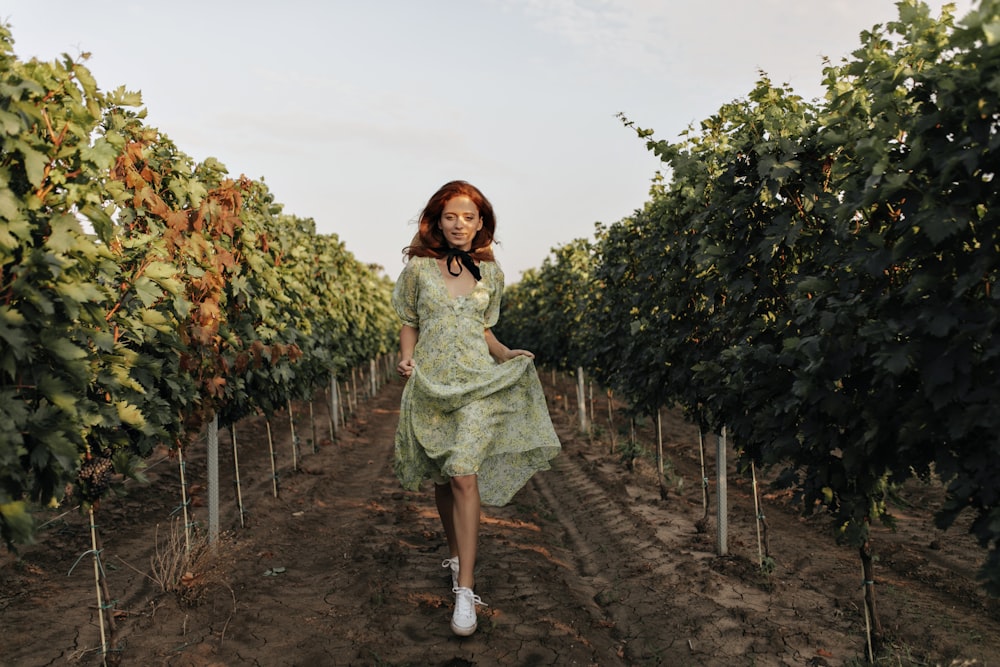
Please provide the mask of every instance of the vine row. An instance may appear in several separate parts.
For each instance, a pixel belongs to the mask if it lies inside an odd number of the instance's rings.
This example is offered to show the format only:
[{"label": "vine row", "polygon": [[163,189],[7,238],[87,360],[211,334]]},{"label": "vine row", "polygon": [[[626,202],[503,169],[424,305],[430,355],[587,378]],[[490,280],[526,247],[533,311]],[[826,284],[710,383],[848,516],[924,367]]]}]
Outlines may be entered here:
[{"label": "vine row", "polygon": [[107,492],[108,471],[131,474],[159,442],[186,448],[212,419],[227,426],[254,412],[270,414],[329,385],[330,379],[392,350],[396,319],[390,306],[391,282],[378,267],[361,264],[334,234],[318,234],[313,220],[286,214],[262,181],[231,176],[217,159],[194,162],[162,132],[145,124],[140,95],[122,88],[103,93],[80,57],[48,63],[16,59],[10,29],[0,24],[0,454],[0,534],[9,546],[33,537],[32,507],[59,504],[69,492],[89,508]]},{"label": "vine row", "polygon": [[731,434],[743,466],[773,469],[778,484],[795,489],[806,512],[826,508],[838,539],[857,548],[865,566],[867,601],[875,621],[870,524],[893,519],[887,504],[895,487],[914,477],[946,486],[946,501],[936,520],[947,528],[963,510],[974,513],[971,529],[987,551],[981,575],[988,590],[1000,594],[1000,294],[1000,239],[996,179],[1000,162],[1000,1],[985,0],[957,26],[947,7],[937,19],[921,1],[898,2],[899,19],[861,33],[861,44],[847,59],[824,68],[825,98],[808,101],[762,76],[755,87],[670,143],[620,117],[665,164],[644,206],[614,225],[599,225],[593,241],[579,240],[556,249],[545,263],[508,289],[500,336],[537,352],[541,362],[564,368],[580,365],[638,411],[653,415],[660,406],[676,404],[701,428]]}]

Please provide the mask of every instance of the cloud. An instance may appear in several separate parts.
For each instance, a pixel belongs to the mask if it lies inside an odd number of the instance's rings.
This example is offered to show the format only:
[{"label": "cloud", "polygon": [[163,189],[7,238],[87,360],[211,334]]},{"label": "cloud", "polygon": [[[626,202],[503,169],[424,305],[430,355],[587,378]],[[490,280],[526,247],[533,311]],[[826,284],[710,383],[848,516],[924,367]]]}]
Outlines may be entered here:
[{"label": "cloud", "polygon": [[[860,32],[899,18],[895,0],[830,0],[820,4],[789,0],[666,2],[662,0],[505,0],[504,5],[517,8],[537,30],[570,46],[578,58],[595,61],[592,66],[614,68],[621,77],[647,77],[652,85],[712,87],[733,93],[723,99],[731,99],[748,91],[762,69],[775,84],[788,83],[807,97],[823,94],[820,88],[825,58],[836,64],[860,45]],[[932,15],[939,15],[942,5],[952,0],[929,0]],[[963,16],[973,0],[958,0],[957,19]]]},{"label": "cloud", "polygon": [[669,45],[670,19],[677,12],[659,0],[514,0],[511,4],[519,7],[538,30],[563,40],[587,57],[606,62],[612,65],[634,67],[650,72],[660,69],[663,63],[662,55]]}]

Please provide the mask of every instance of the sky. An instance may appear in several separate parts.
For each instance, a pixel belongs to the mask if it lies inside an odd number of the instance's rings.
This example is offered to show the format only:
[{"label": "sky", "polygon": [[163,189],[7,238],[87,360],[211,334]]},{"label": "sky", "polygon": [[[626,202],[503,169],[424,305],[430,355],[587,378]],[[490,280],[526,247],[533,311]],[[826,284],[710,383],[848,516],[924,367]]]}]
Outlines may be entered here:
[{"label": "sky", "polygon": [[[445,182],[460,178],[478,186],[492,203],[498,217],[496,257],[510,284],[526,269],[539,267],[554,247],[593,235],[595,223],[612,224],[642,208],[660,164],[618,114],[669,142],[731,101],[746,97],[764,72],[775,85],[788,84],[805,99],[821,98],[823,61],[838,63],[860,45],[860,32],[899,17],[894,0],[338,0],[113,2],[106,0],[4,0],[0,17],[11,29],[17,58],[49,61],[88,52],[87,65],[104,91],[122,86],[142,93],[147,119],[195,161],[218,158],[232,175],[263,180],[287,214],[313,219],[320,234],[336,233],[359,261],[381,265],[393,280],[402,268],[401,249],[411,240],[422,205]],[[955,0],[958,20],[973,7],[973,0]],[[928,0],[935,17],[945,2]]]}]

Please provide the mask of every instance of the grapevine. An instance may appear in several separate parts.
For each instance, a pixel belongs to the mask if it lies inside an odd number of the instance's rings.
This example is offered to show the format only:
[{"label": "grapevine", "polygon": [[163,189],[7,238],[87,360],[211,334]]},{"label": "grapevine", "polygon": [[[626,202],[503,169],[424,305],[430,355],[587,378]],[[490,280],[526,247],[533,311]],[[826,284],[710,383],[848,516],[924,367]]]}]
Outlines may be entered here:
[{"label": "grapevine", "polygon": [[0,25],[0,76],[6,120],[0,167],[0,398],[0,534],[9,546],[32,538],[31,508],[63,502],[66,489],[89,506],[107,493],[112,467],[129,472],[161,442],[178,449],[192,446],[208,422],[217,414],[227,426],[249,414],[283,409],[289,401],[310,398],[336,377],[390,349],[397,322],[388,301],[392,283],[375,268],[359,263],[335,236],[318,234],[312,221],[285,214],[262,182],[232,175],[213,157],[197,162],[182,152],[163,131],[145,125],[140,95],[122,88],[102,93],[81,59],[23,63],[14,58],[10,30]]},{"label": "grapevine", "polygon": [[[874,597],[875,547],[869,529],[876,520],[892,524],[892,490],[914,477],[947,487],[947,500],[937,519],[946,528],[967,508],[975,514],[971,529],[987,551],[981,574],[987,591],[1000,593],[1000,446],[997,441],[1000,364],[1000,304],[994,287],[1000,271],[1000,241],[995,208],[1000,96],[992,83],[1000,75],[999,2],[986,1],[956,28],[947,9],[935,20],[924,3],[907,0],[899,4],[899,20],[862,33],[862,43],[849,60],[825,70],[826,99],[808,102],[763,76],[746,98],[730,102],[672,143],[621,117],[663,162],[667,177],[655,183],[648,203],[626,219],[598,230],[589,280],[585,282],[583,329],[590,373],[641,413],[675,402],[703,430],[731,433],[745,471],[772,470],[778,484],[794,488],[805,512],[828,511],[836,539],[854,547],[861,558],[874,655],[882,637]],[[558,255],[508,291],[518,328],[545,341],[575,334],[572,329],[537,331],[533,322],[558,323],[559,307],[538,293],[541,279],[569,269]]]}]

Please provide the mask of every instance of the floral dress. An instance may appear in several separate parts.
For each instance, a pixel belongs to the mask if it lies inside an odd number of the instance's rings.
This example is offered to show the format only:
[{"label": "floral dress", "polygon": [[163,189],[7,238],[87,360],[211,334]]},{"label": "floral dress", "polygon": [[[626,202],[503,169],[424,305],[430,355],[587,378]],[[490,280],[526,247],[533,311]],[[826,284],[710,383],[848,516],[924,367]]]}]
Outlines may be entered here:
[{"label": "floral dress", "polygon": [[435,258],[412,257],[395,284],[392,303],[403,323],[420,330],[414,353],[415,368],[404,389],[395,444],[394,470],[404,488],[416,491],[425,478],[443,484],[452,476],[477,474],[481,503],[495,506],[506,505],[535,472],[548,469],[561,447],[552,425],[533,360],[521,355],[499,365],[489,353],[484,331],[498,322],[504,275],[493,261],[480,264],[482,278],[470,294],[452,298]]}]

